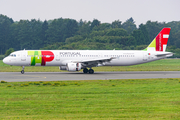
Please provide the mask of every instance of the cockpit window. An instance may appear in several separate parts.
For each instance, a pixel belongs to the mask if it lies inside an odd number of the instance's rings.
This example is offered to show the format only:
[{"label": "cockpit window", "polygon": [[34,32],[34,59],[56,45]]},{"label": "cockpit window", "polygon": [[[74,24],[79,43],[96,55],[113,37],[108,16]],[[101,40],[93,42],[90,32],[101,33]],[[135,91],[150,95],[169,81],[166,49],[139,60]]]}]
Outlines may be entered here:
[{"label": "cockpit window", "polygon": [[11,54],[8,56],[15,57],[16,57],[16,54]]}]

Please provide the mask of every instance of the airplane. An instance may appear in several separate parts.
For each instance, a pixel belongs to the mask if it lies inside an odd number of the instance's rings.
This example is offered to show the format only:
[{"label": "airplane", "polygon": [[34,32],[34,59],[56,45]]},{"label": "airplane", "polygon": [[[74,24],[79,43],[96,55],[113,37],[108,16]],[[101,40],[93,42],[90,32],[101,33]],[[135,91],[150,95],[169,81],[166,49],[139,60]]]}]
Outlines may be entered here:
[{"label": "airplane", "polygon": [[66,70],[71,72],[80,71],[82,68],[84,73],[94,74],[94,69],[93,71],[92,67],[107,66],[127,66],[141,64],[161,59],[172,56],[174,54],[171,52],[167,52],[165,51],[166,49],[169,36],[171,28],[166,27],[168,28],[163,28],[160,32],[152,41],[146,49],[142,50],[24,50],[16,51],[12,53],[8,56],[3,59],[3,61],[5,64],[17,66],[22,66],[22,70],[21,73],[24,74],[24,67],[27,66],[59,66],[60,71],[61,70]]}]

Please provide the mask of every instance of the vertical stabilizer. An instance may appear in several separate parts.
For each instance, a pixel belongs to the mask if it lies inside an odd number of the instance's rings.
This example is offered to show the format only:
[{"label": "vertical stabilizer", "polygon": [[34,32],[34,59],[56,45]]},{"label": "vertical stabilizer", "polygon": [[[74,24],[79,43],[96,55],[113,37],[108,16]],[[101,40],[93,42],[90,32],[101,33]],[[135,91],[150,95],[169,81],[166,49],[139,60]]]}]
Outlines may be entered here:
[{"label": "vertical stabilizer", "polygon": [[165,52],[169,36],[171,28],[163,28],[160,32],[154,39],[150,44],[145,50],[146,51],[160,51]]}]

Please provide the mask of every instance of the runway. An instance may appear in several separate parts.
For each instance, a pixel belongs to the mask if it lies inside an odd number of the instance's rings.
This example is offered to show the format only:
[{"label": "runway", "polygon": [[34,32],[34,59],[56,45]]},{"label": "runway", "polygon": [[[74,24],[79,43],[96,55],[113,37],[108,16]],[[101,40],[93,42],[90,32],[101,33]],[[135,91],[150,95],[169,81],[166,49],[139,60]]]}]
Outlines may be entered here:
[{"label": "runway", "polygon": [[24,74],[19,73],[21,72],[0,72],[0,81],[3,80],[9,82],[15,82],[34,81],[56,81],[75,80],[100,80],[119,79],[137,79],[156,78],[180,78],[180,71],[143,71],[139,72],[139,71],[137,72],[96,72],[93,74],[84,74],[80,72],[27,72]]}]

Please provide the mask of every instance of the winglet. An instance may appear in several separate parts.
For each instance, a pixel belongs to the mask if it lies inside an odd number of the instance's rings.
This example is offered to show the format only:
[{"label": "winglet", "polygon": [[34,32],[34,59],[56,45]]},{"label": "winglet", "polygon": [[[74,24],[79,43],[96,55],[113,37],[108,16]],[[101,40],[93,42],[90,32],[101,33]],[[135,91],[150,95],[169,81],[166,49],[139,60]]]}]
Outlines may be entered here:
[{"label": "winglet", "polygon": [[149,45],[146,49],[143,50],[147,51],[161,51],[165,52],[169,36],[171,28],[163,28],[160,32]]}]

